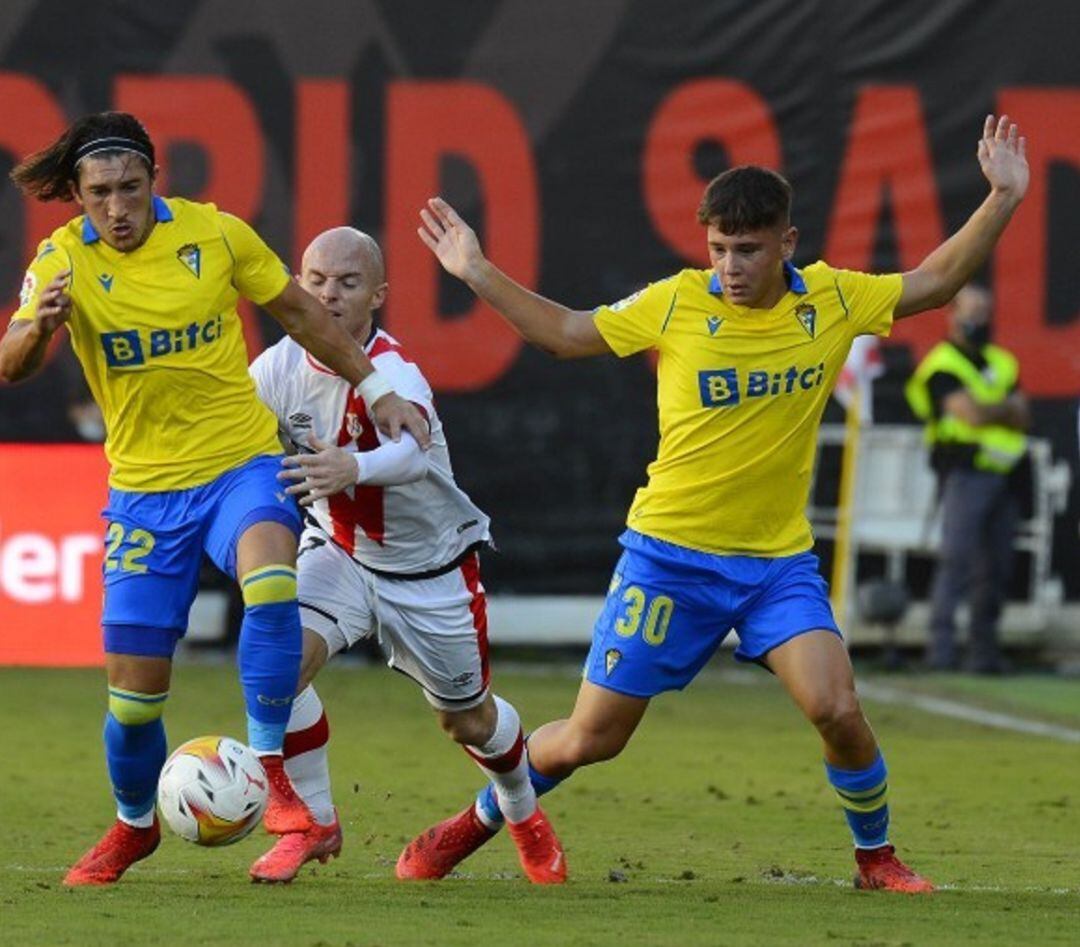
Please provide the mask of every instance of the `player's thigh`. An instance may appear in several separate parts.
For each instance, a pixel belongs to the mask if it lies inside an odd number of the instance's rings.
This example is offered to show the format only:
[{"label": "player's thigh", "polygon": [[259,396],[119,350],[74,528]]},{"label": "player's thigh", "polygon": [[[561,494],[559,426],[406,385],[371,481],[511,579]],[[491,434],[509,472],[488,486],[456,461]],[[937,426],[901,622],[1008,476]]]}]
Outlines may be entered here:
[{"label": "player's thigh", "polygon": [[387,654],[389,665],[418,682],[432,707],[439,711],[458,712],[480,706],[487,696],[490,679],[488,652],[485,594],[476,577],[474,556],[464,566],[444,575],[427,579],[401,580],[376,577],[376,611],[379,640]]},{"label": "player's thigh", "polygon": [[302,529],[301,513],[293,498],[285,494],[277,475],[281,468],[279,455],[260,455],[221,476],[203,488],[205,500],[211,510],[205,541],[205,550],[217,567],[233,578],[265,565],[292,565],[295,560],[297,539]]},{"label": "player's thigh", "polygon": [[102,617],[106,654],[125,654],[170,659],[177,641],[186,630],[190,608],[197,590],[201,551],[202,522],[197,512],[192,510],[189,490],[158,493],[135,493],[110,489],[108,504],[102,514],[106,522],[103,567],[104,591]]},{"label": "player's thigh", "polygon": [[828,585],[819,573],[817,557],[812,553],[806,552],[793,556],[781,557],[768,562],[739,610],[734,626],[740,641],[735,653],[737,660],[759,662],[782,645],[809,632],[826,631],[835,637],[843,650],[839,627],[835,621],[828,595]]},{"label": "player's thigh", "polygon": [[370,576],[350,556],[337,546],[317,526],[305,529],[300,541],[297,570],[298,596],[301,621],[304,628],[303,663],[301,673],[301,686],[308,682],[327,660],[374,632],[374,616],[372,606],[373,587]]},{"label": "player's thigh", "polygon": [[857,711],[858,705],[851,662],[842,640],[833,631],[817,630],[799,635],[770,651],[765,657],[765,663],[778,677],[795,702],[812,721],[831,720]]},{"label": "player's thigh", "polygon": [[585,679],[598,687],[633,697],[649,698],[663,691],[684,688],[703,667],[729,632],[731,621],[718,588],[708,576],[677,562],[665,563],[627,549],[618,561],[602,611],[594,626],[592,645],[585,664]]}]

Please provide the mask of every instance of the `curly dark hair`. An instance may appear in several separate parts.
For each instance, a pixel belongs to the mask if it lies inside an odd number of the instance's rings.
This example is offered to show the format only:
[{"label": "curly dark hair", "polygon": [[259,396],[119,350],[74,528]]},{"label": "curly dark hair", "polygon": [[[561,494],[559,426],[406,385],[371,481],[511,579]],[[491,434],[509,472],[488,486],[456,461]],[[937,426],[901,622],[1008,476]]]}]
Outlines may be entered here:
[{"label": "curly dark hair", "polygon": [[91,142],[108,139],[120,139],[115,148],[105,147],[93,153],[105,156],[133,151],[147,161],[152,174],[155,163],[154,145],[141,122],[130,113],[107,111],[87,115],[74,122],[56,141],[22,160],[10,173],[11,179],[22,192],[41,201],[72,201],[71,185],[77,182],[77,166],[81,157],[78,152]]}]

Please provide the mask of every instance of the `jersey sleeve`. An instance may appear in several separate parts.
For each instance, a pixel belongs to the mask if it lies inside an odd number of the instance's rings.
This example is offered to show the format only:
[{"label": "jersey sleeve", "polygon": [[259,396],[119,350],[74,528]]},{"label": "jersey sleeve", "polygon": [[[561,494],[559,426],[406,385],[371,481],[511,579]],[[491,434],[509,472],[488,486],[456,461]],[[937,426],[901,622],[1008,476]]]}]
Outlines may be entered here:
[{"label": "jersey sleeve", "polygon": [[678,276],[673,277],[650,284],[643,289],[615,303],[598,307],[593,314],[594,323],[606,342],[618,356],[623,357],[658,346],[665,323],[674,305],[677,292]]},{"label": "jersey sleeve", "polygon": [[[30,320],[35,318],[40,293],[61,271],[72,268],[71,260],[67,252],[57,246],[50,240],[44,240],[39,246],[37,254],[26,270],[19,295],[19,307],[12,316],[12,320]],[[73,281],[76,274],[72,273]]]},{"label": "jersey sleeve", "polygon": [[850,270],[834,270],[832,274],[843,304],[853,328],[853,335],[871,334],[888,337],[893,323],[893,313],[902,291],[902,275],[898,273],[876,275]]},{"label": "jersey sleeve", "polygon": [[280,426],[284,418],[285,414],[281,396],[281,387],[279,383],[279,373],[275,368],[272,349],[267,349],[256,358],[249,366],[249,373],[254,383],[257,396],[272,412],[278,420]]},{"label": "jersey sleeve", "polygon": [[[431,387],[417,365],[400,357],[396,352],[376,356],[371,360],[377,370],[392,386],[396,394],[419,408],[430,428],[435,416],[434,396]],[[380,443],[390,440],[376,425],[376,430]],[[370,405],[366,405],[368,415],[374,421]]]},{"label": "jersey sleeve", "polygon": [[248,224],[233,215],[219,211],[218,215],[222,233],[233,259],[233,285],[241,295],[259,305],[273,299],[283,291],[291,278],[288,268]]}]

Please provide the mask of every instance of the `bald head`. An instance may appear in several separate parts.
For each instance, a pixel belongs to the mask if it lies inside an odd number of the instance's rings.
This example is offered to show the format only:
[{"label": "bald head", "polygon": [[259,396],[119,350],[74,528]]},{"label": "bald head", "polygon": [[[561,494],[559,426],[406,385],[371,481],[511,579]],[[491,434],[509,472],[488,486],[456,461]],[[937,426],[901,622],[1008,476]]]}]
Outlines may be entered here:
[{"label": "bald head", "polygon": [[314,238],[303,253],[300,280],[302,287],[320,300],[334,316],[343,320],[346,330],[363,343],[370,333],[372,313],[383,304],[387,290],[383,257],[377,242],[367,234],[352,227],[338,227],[324,231]]}]

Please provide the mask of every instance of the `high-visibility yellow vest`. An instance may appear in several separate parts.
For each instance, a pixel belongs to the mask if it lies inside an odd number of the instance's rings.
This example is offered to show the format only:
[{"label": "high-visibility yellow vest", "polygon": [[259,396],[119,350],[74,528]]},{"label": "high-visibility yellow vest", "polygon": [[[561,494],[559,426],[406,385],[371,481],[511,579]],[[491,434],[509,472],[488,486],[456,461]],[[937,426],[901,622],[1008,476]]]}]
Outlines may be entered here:
[{"label": "high-visibility yellow vest", "polygon": [[914,413],[926,423],[926,440],[932,445],[962,444],[976,447],[974,462],[975,469],[1006,473],[1013,469],[1025,453],[1027,438],[1022,432],[1000,425],[973,426],[947,413],[935,418],[928,382],[934,374],[943,373],[954,376],[977,404],[990,405],[1001,403],[1008,397],[1018,380],[1018,361],[1010,352],[993,345],[985,345],[980,351],[988,366],[981,372],[953,343],[945,341],[938,344],[927,354],[905,386],[905,396]]}]

